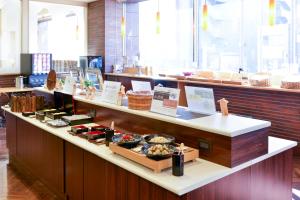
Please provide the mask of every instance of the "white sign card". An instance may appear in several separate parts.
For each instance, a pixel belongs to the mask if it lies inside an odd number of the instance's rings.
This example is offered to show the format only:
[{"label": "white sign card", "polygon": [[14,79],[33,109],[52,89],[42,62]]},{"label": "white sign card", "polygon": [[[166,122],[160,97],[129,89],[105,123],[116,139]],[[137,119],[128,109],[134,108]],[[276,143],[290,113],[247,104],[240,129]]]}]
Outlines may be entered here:
[{"label": "white sign card", "polygon": [[63,91],[61,92],[68,94],[74,94],[74,93],[76,90],[76,79],[75,81],[74,77],[68,76],[65,79],[63,89]]},{"label": "white sign card", "polygon": [[151,92],[151,86],[150,82],[142,81],[138,81],[132,80],[131,82],[133,91],[136,92],[145,91],[149,92],[147,91]]},{"label": "white sign card", "polygon": [[151,111],[154,112],[162,114],[176,117],[177,110],[179,99],[180,90],[178,89],[171,88],[161,87],[156,86],[154,89],[154,94],[151,106]]},{"label": "white sign card", "polygon": [[212,114],[216,113],[216,109],[214,97],[213,89],[209,88],[193,87],[189,86],[185,86],[185,90],[188,107],[190,111],[205,114]]},{"label": "white sign card", "polygon": [[109,103],[116,104],[118,103],[119,93],[121,88],[121,84],[120,82],[108,81],[104,81],[103,89],[101,97],[102,101]]}]

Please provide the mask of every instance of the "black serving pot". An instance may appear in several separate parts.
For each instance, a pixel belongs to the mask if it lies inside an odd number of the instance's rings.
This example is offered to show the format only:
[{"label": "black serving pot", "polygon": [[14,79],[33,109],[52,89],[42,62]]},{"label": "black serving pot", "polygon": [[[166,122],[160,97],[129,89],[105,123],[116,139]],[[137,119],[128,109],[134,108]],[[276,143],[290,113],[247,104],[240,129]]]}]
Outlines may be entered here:
[{"label": "black serving pot", "polygon": [[149,144],[145,143],[142,149],[142,152],[149,158],[157,161],[170,158],[176,150],[176,147],[172,145],[166,144],[164,144],[168,147],[169,151],[169,154],[162,155],[162,154],[157,155],[151,154],[148,153],[149,148],[156,145],[160,145],[158,144]]},{"label": "black serving pot", "polygon": [[[117,134],[119,135],[115,135],[112,137],[112,141],[120,146],[124,147],[125,148],[130,149],[135,147],[142,141],[143,137],[141,135],[135,134]],[[123,137],[124,136],[126,135],[131,135],[134,139],[133,141],[129,141],[127,142],[122,141]]]},{"label": "black serving pot", "polygon": [[[152,135],[148,135],[144,137],[144,139],[147,143],[152,144],[171,144],[175,142],[175,137],[169,135],[163,134],[150,134]],[[154,142],[150,142],[151,138],[152,139],[156,137],[163,137],[167,139],[169,141],[165,143]]]}]

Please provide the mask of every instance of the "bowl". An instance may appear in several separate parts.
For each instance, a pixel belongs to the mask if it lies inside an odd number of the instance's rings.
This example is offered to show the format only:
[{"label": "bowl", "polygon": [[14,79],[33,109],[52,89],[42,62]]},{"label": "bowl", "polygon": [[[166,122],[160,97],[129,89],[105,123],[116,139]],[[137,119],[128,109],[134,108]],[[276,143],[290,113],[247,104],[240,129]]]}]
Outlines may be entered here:
[{"label": "bowl", "polygon": [[[124,147],[125,148],[130,149],[135,147],[140,143],[143,138],[141,135],[135,134],[117,134],[119,135],[115,135],[112,137],[112,141],[120,146]],[[128,138],[130,137],[133,139],[129,141],[127,141],[127,137]]]},{"label": "bowl", "polygon": [[[143,149],[142,147],[142,152],[149,158],[157,161],[170,158],[175,151],[176,151],[176,147],[168,144],[144,144]],[[160,153],[162,154],[154,154],[150,153],[149,149],[155,147],[160,147],[158,146],[166,147],[168,149],[168,153],[166,154]]]},{"label": "bowl", "polygon": [[[171,144],[175,142],[175,137],[169,135],[163,134],[150,134],[152,135],[145,136],[144,139],[147,143],[152,144]],[[157,137],[162,137],[167,139],[167,141],[166,142],[162,142],[156,141],[157,142],[153,141],[150,141],[154,138],[156,138]]]}]

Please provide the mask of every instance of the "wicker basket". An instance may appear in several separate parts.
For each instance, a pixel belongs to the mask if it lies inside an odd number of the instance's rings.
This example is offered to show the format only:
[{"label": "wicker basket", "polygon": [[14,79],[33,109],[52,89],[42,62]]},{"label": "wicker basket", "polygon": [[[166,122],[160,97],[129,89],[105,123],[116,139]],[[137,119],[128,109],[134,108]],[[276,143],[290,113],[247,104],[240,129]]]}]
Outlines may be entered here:
[{"label": "wicker basket", "polygon": [[127,93],[128,101],[128,107],[129,109],[140,110],[150,110],[151,106],[152,100],[153,95],[151,93],[141,92],[129,92]]},{"label": "wicker basket", "polygon": [[281,84],[281,88],[288,89],[300,89],[300,81],[294,81],[282,80]]},{"label": "wicker basket", "polygon": [[270,77],[266,75],[255,75],[251,77],[250,80],[250,84],[251,86],[262,87],[269,87],[270,85]]}]

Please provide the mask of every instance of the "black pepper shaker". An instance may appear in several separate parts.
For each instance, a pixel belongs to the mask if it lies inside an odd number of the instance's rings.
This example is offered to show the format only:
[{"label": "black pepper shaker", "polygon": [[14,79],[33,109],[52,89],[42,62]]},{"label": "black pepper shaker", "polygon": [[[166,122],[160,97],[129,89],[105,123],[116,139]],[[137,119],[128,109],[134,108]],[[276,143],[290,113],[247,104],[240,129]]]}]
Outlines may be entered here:
[{"label": "black pepper shaker", "polygon": [[112,138],[114,135],[114,130],[110,129],[109,129],[105,131],[105,136],[106,142],[105,140],[106,146],[109,146],[109,143],[112,142]]},{"label": "black pepper shaker", "polygon": [[183,176],[184,172],[184,155],[182,151],[176,151],[178,152],[174,152],[172,156],[172,174],[175,176]]}]

